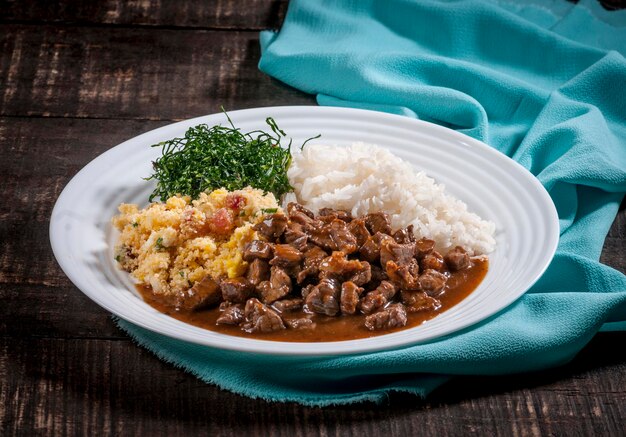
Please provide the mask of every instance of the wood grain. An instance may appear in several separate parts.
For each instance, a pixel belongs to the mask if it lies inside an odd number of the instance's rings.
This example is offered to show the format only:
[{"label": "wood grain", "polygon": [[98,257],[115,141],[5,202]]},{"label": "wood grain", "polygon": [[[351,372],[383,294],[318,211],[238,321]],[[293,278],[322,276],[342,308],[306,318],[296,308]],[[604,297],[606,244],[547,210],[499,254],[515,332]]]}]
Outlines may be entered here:
[{"label": "wood grain", "polygon": [[278,28],[282,22],[287,8],[287,0],[239,0],[235,1],[221,0],[198,1],[194,0],[139,0],[123,2],[113,0],[97,1],[36,1],[26,2],[1,0],[0,5],[4,22],[49,23],[107,25],[177,27],[201,29],[240,29],[257,30]]},{"label": "wood grain", "polygon": [[[122,141],[172,121],[215,112],[222,104],[229,109],[287,104],[314,104],[313,98],[267,77],[258,71],[258,29],[278,27],[286,9],[286,0],[197,1],[187,0],[80,1],[28,2],[0,0],[0,435],[184,435],[207,434],[218,436],[380,436],[435,435],[554,436],[621,435],[626,421],[626,351],[620,345],[626,341],[626,333],[599,333],[572,363],[558,369],[511,377],[463,377],[441,387],[426,402],[407,395],[392,394],[384,405],[362,404],[342,407],[308,408],[291,403],[274,404],[235,395],[200,381],[137,346],[115,326],[108,313],[97,306],[72,285],[55,262],[48,241],[49,218],[54,202],[69,179],[90,160]],[[626,210],[623,206],[607,237],[601,260],[626,272]]]},{"label": "wood grain", "polygon": [[626,357],[623,348],[618,353],[606,353],[615,343],[625,340],[622,334],[607,334],[597,337],[574,363],[553,371],[510,378],[460,378],[438,390],[427,402],[404,395],[392,395],[384,405],[360,404],[340,407],[308,408],[292,403],[274,404],[242,397],[206,384],[160,361],[130,342],[92,339],[26,339],[18,342],[0,336],[0,375],[13,375],[0,388],[2,435],[191,435],[207,431],[216,436],[407,436],[411,435],[452,436],[473,434],[498,436],[591,435],[620,435],[623,428],[622,406],[626,400]]},{"label": "wood grain", "polygon": [[291,104],[313,104],[313,97],[283,85],[263,74],[257,68],[260,51],[257,32],[239,31],[231,32],[119,28],[105,29],[85,27],[39,26],[3,25],[0,34],[0,77],[6,78],[4,92],[0,99],[0,116],[80,117],[126,119],[179,120],[219,111],[221,105],[228,109]]}]

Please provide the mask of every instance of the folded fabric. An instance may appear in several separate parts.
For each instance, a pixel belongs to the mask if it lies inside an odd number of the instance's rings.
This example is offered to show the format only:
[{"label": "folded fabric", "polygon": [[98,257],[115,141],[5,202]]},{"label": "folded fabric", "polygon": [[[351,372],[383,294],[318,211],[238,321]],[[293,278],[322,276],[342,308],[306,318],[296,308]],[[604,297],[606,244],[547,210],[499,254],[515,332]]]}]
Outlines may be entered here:
[{"label": "folded fabric", "polygon": [[390,391],[408,392],[423,396],[454,375],[489,375],[531,371],[567,363],[607,322],[621,330],[626,320],[626,276],[598,262],[603,242],[626,189],[626,64],[626,12],[607,12],[590,0],[574,5],[564,1],[502,2],[479,0],[437,1],[312,1],[292,0],[280,33],[262,32],[261,70],[294,87],[317,96],[319,104],[367,108],[419,118],[453,128],[481,140],[513,158],[535,174],[552,196],[560,217],[561,237],[557,253],[546,273],[527,294],[505,310],[486,321],[447,338],[398,350],[344,357],[310,358],[260,356],[207,348],[167,338],[122,321],[117,322],[138,341],[160,357],[226,389],[252,397],[314,405],[340,404],[364,400],[382,401]]}]

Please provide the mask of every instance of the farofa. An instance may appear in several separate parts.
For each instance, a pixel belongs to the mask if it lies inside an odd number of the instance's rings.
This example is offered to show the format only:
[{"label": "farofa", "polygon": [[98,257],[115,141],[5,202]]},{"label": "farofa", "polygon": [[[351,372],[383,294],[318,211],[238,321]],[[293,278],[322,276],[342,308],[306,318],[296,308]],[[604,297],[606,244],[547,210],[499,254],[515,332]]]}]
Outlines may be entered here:
[{"label": "farofa", "polygon": [[[156,294],[175,294],[187,289],[207,275],[232,278],[243,275],[248,265],[241,257],[244,244],[260,237],[252,227],[261,220],[264,210],[281,210],[273,194],[248,187],[242,190],[230,192],[222,188],[209,193],[202,193],[197,200],[192,200],[187,196],[173,196],[163,203],[153,203],[141,210],[135,204],[121,204],[119,208],[120,214],[112,219],[113,224],[121,233],[115,249],[115,257],[122,268],[141,284],[149,285]],[[207,223],[228,209],[233,210],[234,228],[223,234],[207,231]],[[229,202],[238,197],[244,199],[233,209]]]}]

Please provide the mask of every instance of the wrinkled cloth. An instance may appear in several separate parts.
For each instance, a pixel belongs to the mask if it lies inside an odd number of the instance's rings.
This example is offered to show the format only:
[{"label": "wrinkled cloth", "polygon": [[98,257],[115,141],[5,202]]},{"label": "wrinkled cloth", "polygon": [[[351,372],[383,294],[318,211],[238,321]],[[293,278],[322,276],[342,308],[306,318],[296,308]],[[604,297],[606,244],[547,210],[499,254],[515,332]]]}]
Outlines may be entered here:
[{"label": "wrinkled cloth", "polygon": [[316,95],[319,104],[363,108],[400,114],[444,125],[481,140],[509,156],[531,171],[549,191],[559,213],[561,238],[556,255],[543,277],[518,301],[491,318],[454,335],[427,343],[389,351],[343,357],[307,358],[263,356],[220,350],[182,342],[144,330],[124,321],[117,321],[133,338],[165,360],[190,371],[203,380],[243,395],[277,401],[296,401],[310,406],[384,400],[392,390],[424,396],[454,375],[491,375],[533,371],[568,363],[599,330],[626,328],[626,275],[598,262],[606,235],[626,189],[626,29],[626,12],[608,12],[590,0],[575,5],[562,1],[504,2],[469,0],[447,1],[291,1],[283,28],[278,33],[262,32],[260,70],[302,91]]}]

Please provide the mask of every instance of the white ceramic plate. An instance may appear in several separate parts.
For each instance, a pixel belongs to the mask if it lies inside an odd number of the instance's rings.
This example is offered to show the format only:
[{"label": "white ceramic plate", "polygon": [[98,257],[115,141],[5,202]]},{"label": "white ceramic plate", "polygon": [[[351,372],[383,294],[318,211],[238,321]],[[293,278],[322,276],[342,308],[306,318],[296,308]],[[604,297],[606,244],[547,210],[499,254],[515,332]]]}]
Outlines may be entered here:
[{"label": "white ceramic plate", "polygon": [[449,334],[483,320],[508,306],[530,288],[546,269],[555,252],[559,234],[558,216],[551,199],[541,184],[529,172],[512,160],[481,142],[446,128],[404,117],[377,112],[342,108],[306,106],[261,108],[230,112],[230,118],[244,131],[266,128],[265,118],[271,115],[297,144],[321,132],[320,143],[347,145],[358,140],[383,146],[446,185],[448,191],[468,204],[470,210],[497,224],[497,248],[490,256],[490,270],[481,285],[464,301],[421,326],[371,338],[337,342],[311,343],[284,343],[229,336],[202,329],[171,318],[153,309],[139,297],[127,273],[116,268],[112,250],[117,234],[109,222],[121,202],[145,205],[154,185],[141,179],[151,174],[151,163],[160,153],[160,148],[150,148],[152,144],[183,135],[187,128],[202,123],[213,125],[226,122],[223,114],[215,114],[180,122],[151,131],[129,140],[106,152],[84,167],[67,185],[58,199],[51,217],[50,236],[53,251],[63,270],[78,288],[99,305],[118,316],[137,325],[174,338],[214,347],[260,353],[302,355],[340,355],[387,349],[426,341]]}]

